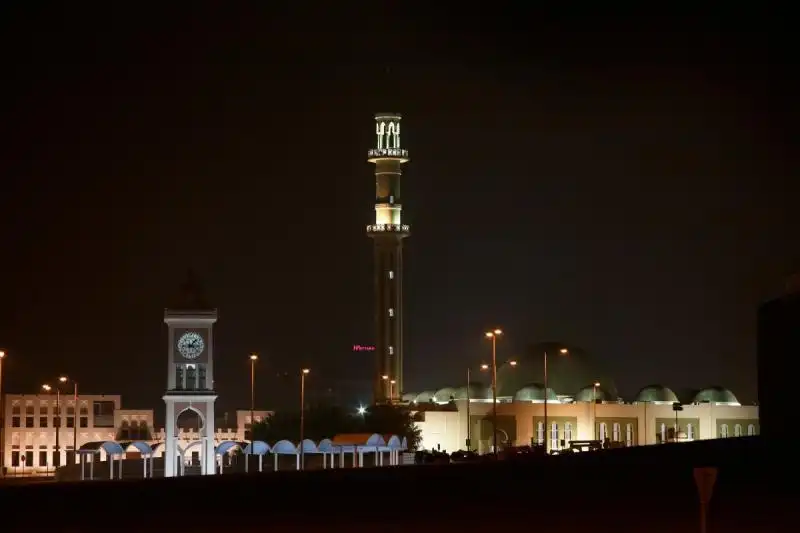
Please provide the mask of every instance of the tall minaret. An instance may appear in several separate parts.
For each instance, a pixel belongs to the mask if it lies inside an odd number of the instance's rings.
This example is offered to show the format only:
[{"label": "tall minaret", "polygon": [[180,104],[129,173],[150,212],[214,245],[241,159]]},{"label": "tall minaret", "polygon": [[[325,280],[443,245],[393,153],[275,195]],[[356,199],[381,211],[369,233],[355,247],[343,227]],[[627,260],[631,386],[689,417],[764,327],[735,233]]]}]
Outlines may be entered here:
[{"label": "tall minaret", "polygon": [[403,164],[408,161],[408,151],[401,149],[400,138],[401,115],[396,113],[379,113],[375,115],[376,129],[376,147],[368,151],[368,161],[375,164],[376,191],[375,208],[375,223],[367,226],[367,234],[374,240],[374,265],[376,344],[376,366],[373,386],[375,403],[393,402],[402,397],[403,387],[403,303],[402,292],[403,270],[402,249],[403,239],[409,235],[410,226],[402,223],[402,203],[400,185]]}]

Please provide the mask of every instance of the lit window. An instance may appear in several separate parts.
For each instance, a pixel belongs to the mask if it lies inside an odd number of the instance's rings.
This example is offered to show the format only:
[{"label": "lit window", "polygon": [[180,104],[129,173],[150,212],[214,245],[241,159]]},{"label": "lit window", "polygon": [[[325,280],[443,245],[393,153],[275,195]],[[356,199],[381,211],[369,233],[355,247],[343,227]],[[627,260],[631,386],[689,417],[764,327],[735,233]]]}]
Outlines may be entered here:
[{"label": "lit window", "polygon": [[722,438],[726,438],[729,436],[728,433],[728,428],[727,424],[722,424],[720,427],[719,437]]},{"label": "lit window", "polygon": [[742,427],[740,424],[736,424],[734,427],[734,435],[735,437],[739,437],[742,436]]},{"label": "lit window", "polygon": [[631,447],[629,446],[633,446],[633,426],[631,423],[627,423],[629,424],[626,424],[626,446]]},{"label": "lit window", "polygon": [[394,204],[394,197],[395,196],[391,195],[389,197],[389,202],[390,204]]},{"label": "lit window", "polygon": [[388,270],[388,278],[390,279],[394,279],[394,273],[391,269],[389,272]]},{"label": "lit window", "polygon": [[748,436],[752,436],[756,435],[755,427],[753,424],[749,424],[748,427],[747,432]]},{"label": "lit window", "polygon": [[692,424],[687,424],[687,435],[686,435],[688,440],[694,440],[694,428]]},{"label": "lit window", "polygon": [[566,424],[565,422],[564,434],[564,438],[567,444],[572,441],[572,424],[568,422]]},{"label": "lit window", "polygon": [[551,435],[550,433],[551,440],[550,449],[559,449],[559,441],[558,436],[559,438],[558,423],[552,423],[551,428]]},{"label": "lit window", "polygon": [[660,433],[661,443],[666,442],[667,438],[666,431],[666,426],[663,422],[660,426]]},{"label": "lit window", "polygon": [[394,351],[393,346],[389,346],[388,349],[389,356],[394,354]]},{"label": "lit window", "polygon": [[536,437],[537,443],[542,444],[544,443],[544,429],[543,422],[539,421],[541,422],[537,422],[537,435]]},{"label": "lit window", "polygon": [[389,317],[394,317],[394,309],[389,307],[388,312]]},{"label": "lit window", "polygon": [[618,423],[614,423],[613,426],[613,430],[612,439],[614,442],[618,442],[621,440],[620,435],[620,424]]},{"label": "lit window", "polygon": [[607,425],[605,422],[601,422],[599,426],[599,439],[600,441],[604,441],[606,440],[607,432]]}]

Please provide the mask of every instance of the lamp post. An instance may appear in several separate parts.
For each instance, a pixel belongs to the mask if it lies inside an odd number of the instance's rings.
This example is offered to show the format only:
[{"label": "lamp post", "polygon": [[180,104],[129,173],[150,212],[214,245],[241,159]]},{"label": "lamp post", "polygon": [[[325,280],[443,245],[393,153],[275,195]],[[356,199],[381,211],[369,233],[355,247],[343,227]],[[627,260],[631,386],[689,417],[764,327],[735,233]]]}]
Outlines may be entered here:
[{"label": "lamp post", "polygon": [[303,368],[301,371],[301,401],[300,408],[301,406],[300,417],[300,449],[301,469],[304,470],[304,420],[305,398],[305,377],[311,370],[307,368]]},{"label": "lamp post", "polygon": [[381,379],[389,383],[389,404],[393,403],[393,390],[395,383],[396,385],[396,380],[392,379],[387,375],[383,375]]},{"label": "lamp post", "polygon": [[[77,443],[77,434],[79,422],[78,392],[78,383],[72,379],[73,388],[74,404],[73,429],[73,459],[72,464],[76,464],[77,452],[78,452]],[[68,377],[64,376],[59,377],[59,382],[66,383],[70,381]]]},{"label": "lamp post", "polygon": [[678,413],[684,410],[680,402],[673,402],[672,408],[675,414],[675,422],[673,434],[673,442],[678,442],[678,432],[679,430]]},{"label": "lamp post", "polygon": [[497,447],[497,437],[498,433],[497,424],[497,378],[496,351],[496,343],[497,339],[503,332],[499,329],[485,332],[485,337],[490,338],[492,342],[492,397],[493,408],[492,409],[493,441],[493,453],[495,460],[498,458]]},{"label": "lamp post", "polygon": [[5,453],[5,430],[4,432],[5,424],[5,405],[3,400],[2,385],[2,380],[3,372],[2,374],[3,361],[6,355],[6,351],[0,350],[0,476],[5,477],[5,471],[4,463]]},{"label": "lamp post", "polygon": [[[250,407],[250,454],[254,454],[254,427],[255,421],[254,416],[255,394],[255,364],[258,359],[258,355],[252,352],[249,357],[251,370],[250,375],[250,386],[251,390]],[[245,457],[245,461],[248,461],[249,457]]]},{"label": "lamp post", "polygon": [[[60,420],[60,390],[58,386],[55,387],[56,395],[56,407],[54,421],[56,439],[55,440],[54,468],[57,469],[60,464],[60,429],[61,425]],[[49,393],[53,390],[53,387],[47,384],[42,385],[42,389]]]},{"label": "lamp post", "polygon": [[[544,429],[543,434],[545,442],[544,443],[545,455],[549,450],[548,427],[548,363],[547,365],[548,357],[546,350],[544,354]],[[568,350],[565,347],[559,350],[559,355],[564,355],[568,354]]]},{"label": "lamp post", "polygon": [[471,444],[471,431],[470,408],[470,392],[471,374],[471,370],[469,365],[466,370],[466,410],[467,426],[466,447],[466,451],[470,452]]},{"label": "lamp post", "polygon": [[595,382],[593,385],[593,440],[597,440],[597,429],[596,416],[597,394],[597,388],[601,386],[599,382]]}]

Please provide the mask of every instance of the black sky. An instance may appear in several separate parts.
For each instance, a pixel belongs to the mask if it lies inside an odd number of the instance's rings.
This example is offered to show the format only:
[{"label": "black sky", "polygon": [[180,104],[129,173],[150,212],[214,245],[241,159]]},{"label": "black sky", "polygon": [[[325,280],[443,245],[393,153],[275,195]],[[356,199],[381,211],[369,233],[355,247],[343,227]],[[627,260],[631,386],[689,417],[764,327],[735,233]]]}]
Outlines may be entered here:
[{"label": "black sky", "polygon": [[460,382],[465,367],[488,353],[480,333],[496,323],[507,330],[502,355],[512,356],[530,342],[557,339],[584,347],[606,366],[624,394],[655,381],[677,389],[723,383],[745,400],[755,399],[754,313],[757,303],[777,293],[784,276],[798,266],[795,153],[791,144],[794,114],[783,24],[778,16],[612,17],[546,17],[540,12],[448,10],[398,2],[319,8],[318,3],[268,3],[270,8],[92,12],[76,9],[4,10],[4,82],[0,190],[0,345],[10,353],[4,365],[5,391],[30,392],[61,372],[75,377],[87,392],[122,393],[127,406],[159,408],[166,379],[163,310],[190,266],[197,270],[220,313],[216,342],[217,384],[223,409],[248,405],[248,351],[259,351],[259,403],[279,406],[294,402],[297,384],[276,374],[312,366],[311,393],[332,389],[344,401],[368,400],[372,359],[350,351],[353,343],[372,343],[371,243],[363,229],[373,216],[374,179],[365,155],[373,140],[372,113],[397,110],[404,114],[404,143],[412,158],[404,176],[404,214],[414,233],[406,242],[407,389],[416,390]]}]

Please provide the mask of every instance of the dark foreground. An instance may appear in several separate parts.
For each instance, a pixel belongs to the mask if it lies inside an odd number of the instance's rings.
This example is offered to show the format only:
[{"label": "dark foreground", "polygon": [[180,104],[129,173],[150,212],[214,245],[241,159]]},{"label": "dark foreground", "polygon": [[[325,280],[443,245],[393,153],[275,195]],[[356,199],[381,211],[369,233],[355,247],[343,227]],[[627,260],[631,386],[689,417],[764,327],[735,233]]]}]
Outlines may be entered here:
[{"label": "dark foreground", "polygon": [[765,465],[776,463],[759,440],[747,438],[609,451],[520,462],[304,472],[284,472],[245,476],[236,475],[122,482],[57,483],[0,488],[0,508],[4,509],[1,531],[237,531],[265,531],[283,528],[289,531],[440,533],[444,531],[478,533],[551,529],[560,532],[652,532],[699,531],[698,498],[692,472],[694,466],[719,466],[719,476],[710,506],[708,532],[796,531],[797,501],[789,474]]}]

